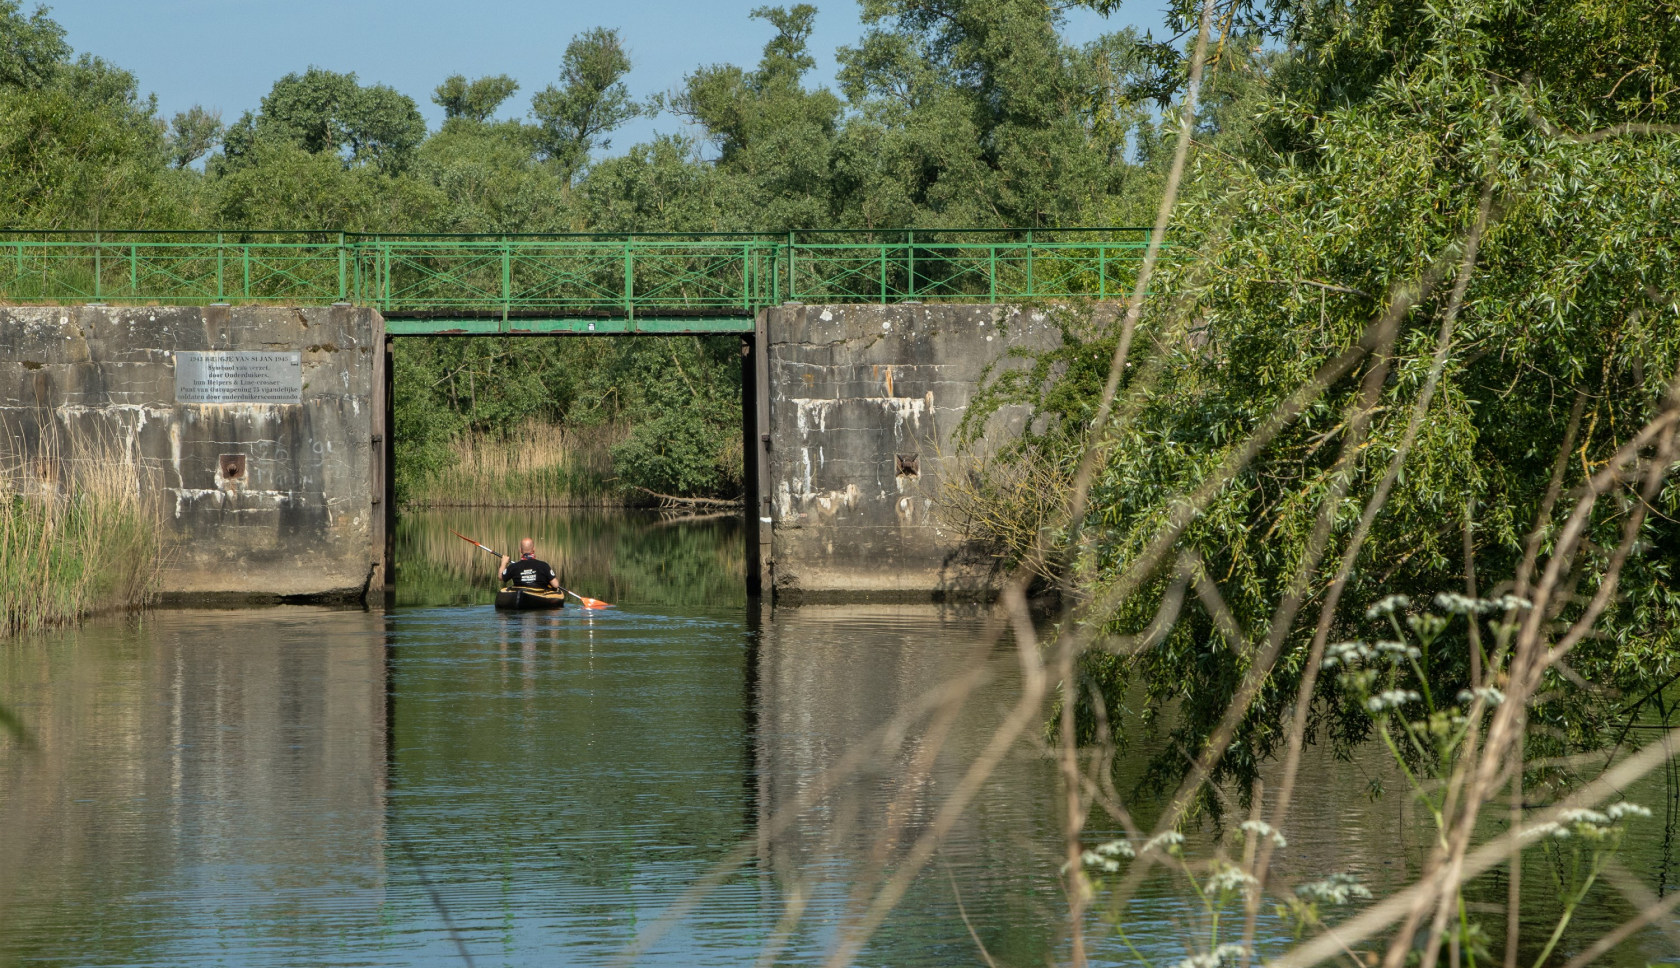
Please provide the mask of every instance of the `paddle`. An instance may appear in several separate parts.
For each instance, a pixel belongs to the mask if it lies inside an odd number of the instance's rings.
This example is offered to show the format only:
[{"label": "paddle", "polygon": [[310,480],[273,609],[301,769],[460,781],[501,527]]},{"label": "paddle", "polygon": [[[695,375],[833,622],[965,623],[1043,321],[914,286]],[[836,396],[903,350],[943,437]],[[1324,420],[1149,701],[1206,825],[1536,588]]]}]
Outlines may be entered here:
[{"label": "paddle", "polygon": [[[577,598],[581,606],[586,609],[602,609],[614,607],[610,604],[597,599],[583,596],[561,585],[560,590]],[[496,558],[500,559],[507,557],[483,544],[460,533],[450,529],[452,533]]]}]

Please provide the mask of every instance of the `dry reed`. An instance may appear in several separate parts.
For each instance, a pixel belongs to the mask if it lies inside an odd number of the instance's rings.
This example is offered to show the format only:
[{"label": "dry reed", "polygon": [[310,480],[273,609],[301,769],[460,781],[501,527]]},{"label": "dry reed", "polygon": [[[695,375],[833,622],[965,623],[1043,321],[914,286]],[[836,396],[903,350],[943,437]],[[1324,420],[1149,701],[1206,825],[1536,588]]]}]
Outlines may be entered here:
[{"label": "dry reed", "polygon": [[63,624],[95,612],[135,608],[147,604],[155,594],[166,547],[160,519],[141,497],[141,470],[116,442],[48,426],[35,446],[18,447],[19,437],[7,434],[12,448],[0,458],[0,613],[9,632]]},{"label": "dry reed", "polygon": [[619,424],[578,429],[532,420],[505,434],[474,432],[463,435],[452,444],[452,463],[409,499],[416,507],[592,507],[621,506],[626,502],[614,484],[610,448],[624,438],[630,428]]}]

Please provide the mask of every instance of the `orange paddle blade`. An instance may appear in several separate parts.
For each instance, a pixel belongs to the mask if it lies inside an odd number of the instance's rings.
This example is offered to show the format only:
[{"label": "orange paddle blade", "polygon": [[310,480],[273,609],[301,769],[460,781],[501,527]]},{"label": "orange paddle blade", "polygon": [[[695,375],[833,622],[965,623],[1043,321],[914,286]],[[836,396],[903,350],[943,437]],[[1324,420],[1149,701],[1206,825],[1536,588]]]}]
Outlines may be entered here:
[{"label": "orange paddle blade", "polygon": [[577,598],[582,608],[587,609],[604,609],[613,607],[611,604],[597,599],[580,595],[567,589],[568,592]]}]

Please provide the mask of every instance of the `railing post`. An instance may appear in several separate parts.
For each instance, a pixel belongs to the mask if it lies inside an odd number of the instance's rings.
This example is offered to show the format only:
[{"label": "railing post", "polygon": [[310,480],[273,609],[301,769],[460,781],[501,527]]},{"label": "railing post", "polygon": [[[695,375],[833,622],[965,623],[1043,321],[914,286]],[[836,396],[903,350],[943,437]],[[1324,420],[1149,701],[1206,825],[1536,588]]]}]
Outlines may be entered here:
[{"label": "railing post", "polygon": [[888,274],[887,265],[888,256],[887,245],[883,243],[880,248],[880,303],[884,306],[887,302],[887,278]]},{"label": "railing post", "polygon": [[505,333],[510,329],[509,318],[511,306],[511,247],[508,238],[504,235],[501,240],[502,255],[501,276],[502,305],[503,313],[500,329]]},{"label": "railing post", "polygon": [[990,246],[989,254],[990,303],[997,303],[997,246],[995,242]]},{"label": "railing post", "polygon": [[795,265],[794,232],[790,229],[787,235],[787,263],[788,283],[785,298],[789,300],[798,300],[795,272]]},{"label": "railing post", "polygon": [[338,301],[346,301],[347,293],[347,254],[345,246],[345,232],[338,232]]},{"label": "railing post", "polygon": [[102,301],[102,241],[100,233],[96,230],[94,245],[94,266],[95,270],[94,289],[95,301]]},{"label": "railing post", "polygon": [[242,243],[243,291],[242,298],[248,302],[251,298],[250,287],[250,242]]},{"label": "railing post", "polygon": [[217,284],[216,299],[218,303],[225,302],[223,234],[218,231],[217,236]]},{"label": "railing post", "polygon": [[915,265],[914,234],[913,230],[907,230],[907,265],[908,273],[907,286],[908,298],[913,300],[916,294],[915,287]]},{"label": "railing post", "polygon": [[1034,295],[1034,248],[1032,234],[1032,229],[1027,229],[1027,290],[1026,294],[1029,298]]},{"label": "railing post", "polygon": [[130,249],[130,291],[132,295],[138,296],[137,252],[137,246],[131,242]]},{"label": "railing post", "polygon": [[1106,298],[1106,246],[1099,244],[1098,248],[1099,260],[1099,300]]},{"label": "railing post", "polygon": [[750,312],[751,306],[752,280],[750,250],[750,242],[743,242],[742,254],[743,290],[743,310]]},{"label": "railing post", "polygon": [[623,300],[628,330],[635,332],[634,294],[633,235],[627,235],[624,245],[623,272],[623,288],[624,292]]}]

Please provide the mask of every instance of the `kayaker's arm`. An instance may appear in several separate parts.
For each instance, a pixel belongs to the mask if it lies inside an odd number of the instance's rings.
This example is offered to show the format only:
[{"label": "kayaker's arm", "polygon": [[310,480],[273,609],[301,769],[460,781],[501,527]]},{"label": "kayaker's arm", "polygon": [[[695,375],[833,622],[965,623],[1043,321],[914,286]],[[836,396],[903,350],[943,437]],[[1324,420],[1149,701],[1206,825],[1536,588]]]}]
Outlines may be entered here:
[{"label": "kayaker's arm", "polygon": [[506,572],[511,562],[511,558],[505,555],[500,557],[496,574],[499,582],[505,580]]}]

